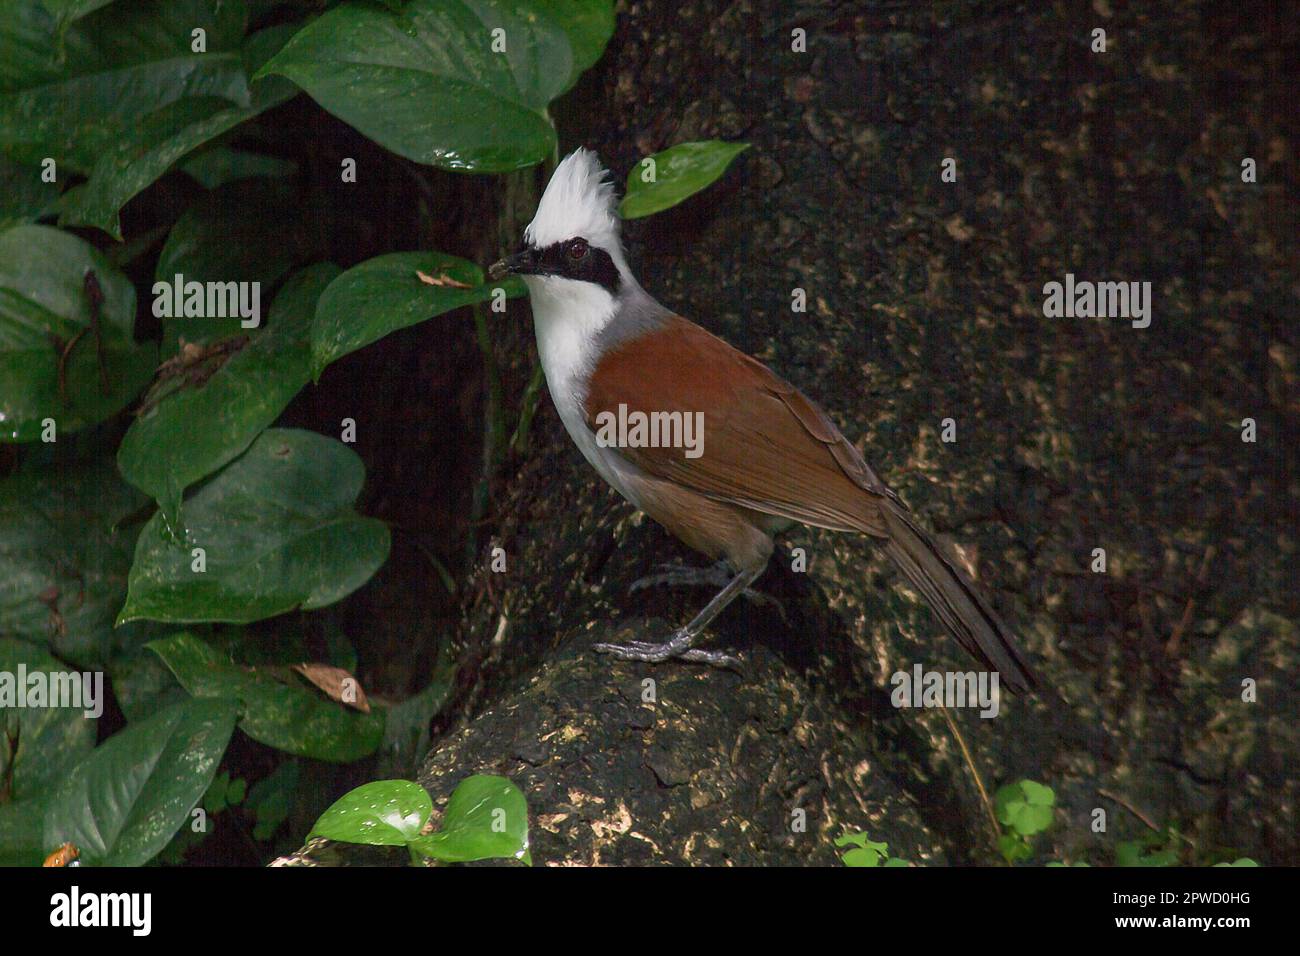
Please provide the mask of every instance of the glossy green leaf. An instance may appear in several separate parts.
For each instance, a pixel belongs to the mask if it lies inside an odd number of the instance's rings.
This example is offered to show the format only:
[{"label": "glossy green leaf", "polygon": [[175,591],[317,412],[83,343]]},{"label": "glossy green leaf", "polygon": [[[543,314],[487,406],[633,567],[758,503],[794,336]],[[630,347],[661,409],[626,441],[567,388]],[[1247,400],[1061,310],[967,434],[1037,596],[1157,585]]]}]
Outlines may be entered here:
[{"label": "glossy green leaf", "polygon": [[324,262],[302,270],[288,280],[275,299],[266,327],[247,331],[248,342],[224,362],[203,385],[175,389],[132,423],[118,451],[118,465],[126,479],[159,501],[165,523],[174,527],[179,523],[182,494],[186,488],[236,458],[278,416],[311,376],[309,337],[318,297],[339,271],[337,267]]},{"label": "glossy green leaf", "polygon": [[171,672],[154,653],[143,647],[127,653],[114,654],[107,665],[114,698],[127,721],[136,722],[149,718],[167,707],[185,700],[189,696]]},{"label": "glossy green leaf", "polygon": [[[33,441],[42,437],[45,419],[53,420],[57,436],[105,419],[126,405],[146,385],[156,365],[156,348],[134,342],[135,292],[130,282],[87,242],[57,229],[39,225],[22,225],[0,232],[0,441]],[[99,316],[99,339],[103,357],[102,376],[91,319],[91,301],[85,290],[85,273],[93,269],[104,297]],[[59,369],[62,361],[64,372],[61,390]]]},{"label": "glossy green leaf", "polygon": [[625,220],[644,217],[672,207],[705,188],[721,177],[736,156],[749,147],[748,143],[732,143],[714,140],[679,144],[638,162],[628,176],[626,193],[620,205],[620,214]]},{"label": "glossy green leaf", "polygon": [[[271,77],[253,86],[248,106],[237,106],[217,97],[188,97],[174,101],[143,118],[98,157],[86,184],[64,205],[59,224],[96,226],[121,240],[118,211],[134,196],[167,172],[176,162],[195,149],[257,115],[293,97],[297,89],[280,77]],[[256,70],[282,45],[289,32],[282,27],[261,31],[250,40],[244,56],[250,73]]]},{"label": "glossy green leaf", "polygon": [[[0,101],[0,148],[17,160],[35,164],[48,156],[72,170],[86,172],[121,139],[131,137],[135,123],[177,100],[189,97],[218,97],[244,108],[250,104],[250,92],[240,50],[247,14],[242,0],[146,0],[108,5],[68,25],[38,0],[11,0],[0,22]],[[192,30],[205,30],[206,52],[192,50]]]},{"label": "glossy green leaf", "polygon": [[[312,365],[315,374],[340,357],[365,346],[398,329],[407,327],[462,306],[489,300],[498,286],[505,289],[507,297],[522,295],[526,291],[518,281],[485,285],[481,269],[468,261],[436,252],[404,252],[379,256],[358,265],[338,276],[319,298],[311,335]],[[471,287],[433,286],[419,279],[417,271],[434,278],[443,276]]]},{"label": "glossy green leaf", "polygon": [[613,29],[612,3],[602,0],[413,0],[396,12],[371,3],[348,2],[330,10],[302,29],[262,71],[287,76],[330,112],[391,151],[415,161],[463,171],[500,172],[536,164],[552,154],[556,135],[545,110],[549,102],[569,88],[602,51]]},{"label": "glossy green leaf", "polygon": [[209,480],[184,503],[185,541],[178,541],[165,530],[161,514],[155,514],[140,534],[129,579],[128,596],[118,622],[142,618],[179,623],[208,621],[251,622],[299,608],[314,609],[338,601],[366,582],[386,559],[391,541],[387,525],[358,514],[351,508],[364,482],[364,466],[356,454],[337,440],[301,430],[271,429],[262,433],[243,455]]},{"label": "glossy green leaf", "polygon": [[158,299],[170,291],[156,283],[174,287],[179,274],[183,282],[249,283],[249,294],[256,282],[262,322],[275,284],[312,252],[315,231],[301,213],[292,188],[283,180],[258,179],[239,180],[220,187],[192,205],[175,223],[161,251],[155,272],[154,314],[164,321],[163,357],[174,355],[180,338],[190,342],[205,342],[245,333],[240,317],[187,317],[175,315],[175,300],[168,307]]},{"label": "glossy green leaf", "polygon": [[235,725],[238,708],[236,702],[223,700],[190,700],[124,729],[96,749],[68,773],[52,795],[45,816],[44,841],[48,850],[70,841],[80,849],[82,862],[91,865],[139,866],[156,856],[186,821],[212,781]]},{"label": "glossy green leaf", "polygon": [[312,835],[338,841],[374,845],[402,846],[415,840],[432,812],[432,803],[428,793],[419,784],[406,780],[384,780],[366,784],[349,792],[329,807],[318,819],[312,830]]},{"label": "glossy green leaf", "polygon": [[462,781],[451,795],[439,830],[431,835],[419,837],[412,844],[422,854],[447,862],[464,862],[494,858],[528,860],[528,826],[526,801],[518,787],[505,777],[475,774]]},{"label": "glossy green leaf", "polygon": [[[97,720],[84,714],[96,708],[85,696],[84,678],[34,645],[7,638],[0,638],[0,780],[8,780],[11,800],[21,800],[43,794],[95,746]],[[99,693],[97,707],[102,713],[107,689],[100,680],[98,691],[91,682],[90,693]],[[65,699],[63,694],[76,695],[74,700]],[[12,742],[17,744],[16,752],[9,750]]]},{"label": "glossy green leaf", "polygon": [[238,666],[195,635],[185,632],[148,644],[165,663],[185,689],[195,697],[237,699],[243,703],[239,728],[252,738],[277,749],[300,756],[334,762],[350,762],[371,754],[382,740],[384,722],[383,711],[375,710],[368,714],[357,712],[302,686],[285,684],[256,669]]},{"label": "glossy green leaf", "polygon": [[232,107],[226,101],[210,97],[178,100],[142,120],[134,138],[122,138],[101,154],[90,174],[89,182],[66,202],[59,224],[94,226],[120,240],[122,235],[117,213],[129,200],[165,173],[179,159],[203,143],[229,130],[257,113],[257,109]]},{"label": "glossy green leaf", "polygon": [[[580,76],[599,61],[615,28],[614,4],[609,0],[546,0],[540,6],[564,27],[570,43],[573,68],[567,83],[560,92],[565,92],[575,84]],[[533,2],[519,5],[536,7],[539,3]]]},{"label": "glossy green leaf", "polygon": [[100,460],[69,469],[45,468],[0,479],[0,633],[43,645],[48,644],[55,654],[82,667],[103,666],[114,644],[113,621],[126,593],[126,580],[140,523],[130,524],[127,517],[148,504],[148,499],[121,480],[111,461]]},{"label": "glossy green leaf", "polygon": [[179,168],[206,188],[215,189],[227,183],[247,178],[263,177],[272,178],[291,176],[297,171],[297,163],[280,158],[219,146],[204,150],[181,163]]}]

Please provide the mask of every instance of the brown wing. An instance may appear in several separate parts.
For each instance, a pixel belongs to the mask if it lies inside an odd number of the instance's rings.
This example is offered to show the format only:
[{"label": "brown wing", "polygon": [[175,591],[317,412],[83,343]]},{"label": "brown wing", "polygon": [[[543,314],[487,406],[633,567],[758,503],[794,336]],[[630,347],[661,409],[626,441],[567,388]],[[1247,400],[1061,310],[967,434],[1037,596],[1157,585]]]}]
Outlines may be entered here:
[{"label": "brown wing", "polygon": [[1034,686],[1034,675],[1008,629],[954,560],[918,524],[817,406],[762,365],[686,320],[675,316],[664,328],[628,341],[604,356],[591,380],[586,401],[587,424],[596,430],[596,416],[624,404],[629,412],[704,412],[703,455],[688,459],[681,448],[623,447],[618,452],[653,476],[678,482],[706,496],[808,524],[839,530],[858,530],[886,539],[885,551],[934,610],[947,630],[971,653],[1001,674],[1008,686],[1018,691]]},{"label": "brown wing", "polygon": [[687,458],[682,448],[619,447],[619,453],[652,475],[680,483],[710,497],[815,526],[887,535],[879,510],[880,498],[893,496],[823,412],[803,394],[759,363],[684,318],[674,317],[662,328],[621,343],[603,357],[590,381],[585,407],[588,424],[595,430],[602,411],[618,415],[621,404],[630,412],[704,412],[702,455]]}]

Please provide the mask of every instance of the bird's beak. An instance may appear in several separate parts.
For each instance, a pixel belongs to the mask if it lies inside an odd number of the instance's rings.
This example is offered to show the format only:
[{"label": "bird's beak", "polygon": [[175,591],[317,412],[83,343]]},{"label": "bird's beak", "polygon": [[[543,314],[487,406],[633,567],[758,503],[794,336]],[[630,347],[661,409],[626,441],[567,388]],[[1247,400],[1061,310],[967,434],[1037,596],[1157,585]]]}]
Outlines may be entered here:
[{"label": "bird's beak", "polygon": [[494,280],[499,280],[509,275],[520,275],[535,274],[537,265],[537,257],[535,251],[528,247],[515,254],[507,257],[491,265],[488,271],[489,277]]}]

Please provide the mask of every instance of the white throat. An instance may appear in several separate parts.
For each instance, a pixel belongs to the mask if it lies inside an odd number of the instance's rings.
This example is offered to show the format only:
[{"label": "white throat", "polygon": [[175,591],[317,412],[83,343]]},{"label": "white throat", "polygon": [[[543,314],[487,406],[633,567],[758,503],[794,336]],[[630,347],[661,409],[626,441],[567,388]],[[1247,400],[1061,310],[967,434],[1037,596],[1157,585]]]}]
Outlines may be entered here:
[{"label": "white throat", "polygon": [[529,289],[539,354],[549,387],[558,405],[572,397],[579,403],[585,396],[584,384],[594,358],[595,338],[615,314],[616,300],[608,291],[597,284],[556,277],[526,276],[525,281]]},{"label": "white throat", "polygon": [[524,276],[530,292],[538,352],[551,396],[566,430],[585,458],[617,490],[636,504],[620,474],[625,467],[611,451],[597,445],[594,434],[587,424],[584,409],[587,382],[597,357],[597,336],[614,317],[619,303],[607,290],[596,284],[555,277]]}]

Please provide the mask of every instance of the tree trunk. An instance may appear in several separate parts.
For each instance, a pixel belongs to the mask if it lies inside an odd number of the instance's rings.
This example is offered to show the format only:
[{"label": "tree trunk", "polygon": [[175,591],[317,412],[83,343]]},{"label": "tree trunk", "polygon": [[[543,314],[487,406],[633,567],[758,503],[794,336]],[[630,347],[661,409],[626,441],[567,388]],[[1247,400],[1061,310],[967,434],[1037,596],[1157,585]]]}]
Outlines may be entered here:
[{"label": "tree trunk", "polygon": [[[1296,779],[1286,771],[1298,750],[1297,598],[1285,564],[1295,551],[1296,351],[1287,276],[1297,240],[1282,203],[1295,132],[1280,56],[1296,22],[1272,4],[1257,15],[1212,10],[1210,2],[1136,12],[1098,2],[1080,19],[1075,5],[643,1],[623,4],[606,58],[560,106],[562,141],[595,146],[620,180],[642,155],[682,141],[724,137],[753,144],[721,182],[672,210],[626,228],[634,268],[651,294],[761,359],[821,403],[925,524],[954,541],[1024,644],[1047,686],[1036,698],[1004,701],[998,720],[954,712],[986,789],[1027,776],[1054,787],[1064,812],[1035,859],[1112,861],[1115,842],[1146,832],[1133,810],[1194,835],[1207,860],[1219,846],[1277,861],[1297,858]],[[510,775],[528,795],[538,862],[832,863],[838,833],[861,829],[917,862],[996,860],[977,780],[942,712],[890,707],[890,675],[919,662],[934,670],[973,668],[866,538],[797,529],[786,541],[808,557],[806,574],[784,550],[756,587],[781,599],[783,612],[738,602],[717,621],[711,642],[747,653],[747,677],[686,665],[614,665],[585,649],[596,634],[682,623],[709,598],[706,591],[626,590],[661,561],[701,562],[615,496],[581,460],[544,397],[529,445],[507,461],[465,626],[458,708],[479,715],[437,742],[419,777],[441,799],[462,776],[488,769]],[[1042,286],[1070,272],[1083,279],[1152,282],[1154,323],[1045,317]],[[1242,680],[1268,688],[1268,707],[1242,703]],[[1244,445],[1236,423],[1249,415],[1260,422],[1260,441]],[[1259,160],[1259,183],[1241,183],[1243,156]],[[1089,50],[1092,27],[1107,29],[1108,53]],[[490,546],[504,548],[506,571],[489,569]],[[807,834],[789,829],[797,808],[808,810]],[[793,29],[807,30],[807,53],[791,50]],[[1096,547],[1109,556],[1106,573],[1091,573]],[[1104,834],[1092,829],[1097,807],[1111,814]],[[655,705],[641,704],[644,679],[655,681]],[[797,288],[806,292],[807,312],[791,311]],[[944,159],[955,159],[956,182],[943,181]],[[940,439],[949,418],[957,441]]]}]

